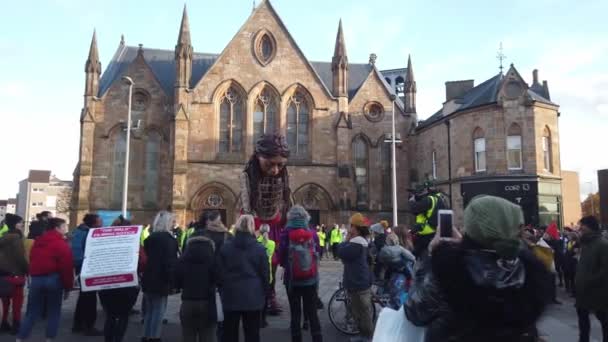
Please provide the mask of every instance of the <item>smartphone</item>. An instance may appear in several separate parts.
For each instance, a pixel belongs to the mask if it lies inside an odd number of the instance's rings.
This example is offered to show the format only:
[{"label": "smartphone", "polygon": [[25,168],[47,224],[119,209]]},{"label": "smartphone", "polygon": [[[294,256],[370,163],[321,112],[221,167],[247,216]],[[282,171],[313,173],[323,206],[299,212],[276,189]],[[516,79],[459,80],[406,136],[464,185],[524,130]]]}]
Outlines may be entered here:
[{"label": "smartphone", "polygon": [[440,237],[445,237],[449,238],[452,237],[453,223],[453,210],[438,210],[438,228],[440,233]]}]

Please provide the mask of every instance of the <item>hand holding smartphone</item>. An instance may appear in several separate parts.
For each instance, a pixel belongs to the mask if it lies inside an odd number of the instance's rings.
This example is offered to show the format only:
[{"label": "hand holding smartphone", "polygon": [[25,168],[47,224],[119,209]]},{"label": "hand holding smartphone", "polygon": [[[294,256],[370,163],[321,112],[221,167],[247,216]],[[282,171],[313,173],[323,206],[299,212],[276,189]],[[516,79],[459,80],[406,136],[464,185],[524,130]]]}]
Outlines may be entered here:
[{"label": "hand holding smartphone", "polygon": [[444,209],[438,211],[438,228],[440,233],[440,237],[445,238],[449,238],[453,237],[453,210],[442,210]]}]

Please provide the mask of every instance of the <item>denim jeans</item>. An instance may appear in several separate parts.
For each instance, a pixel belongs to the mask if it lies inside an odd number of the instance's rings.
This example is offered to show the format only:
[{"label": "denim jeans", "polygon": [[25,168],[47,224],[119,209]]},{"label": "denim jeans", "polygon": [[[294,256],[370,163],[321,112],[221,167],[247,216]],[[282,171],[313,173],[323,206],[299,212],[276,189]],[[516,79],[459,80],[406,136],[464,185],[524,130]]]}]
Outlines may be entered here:
[{"label": "denim jeans", "polygon": [[166,312],[168,296],[144,293],[143,299],[145,303],[146,310],[144,316],[144,332],[143,337],[148,338],[160,338],[163,318]]},{"label": "denim jeans", "polygon": [[36,321],[41,317],[45,300],[47,307],[47,319],[46,338],[53,339],[57,336],[61,314],[61,310],[63,290],[59,275],[57,273],[43,276],[32,276],[29,290],[26,314],[16,338],[23,339],[28,338]]}]

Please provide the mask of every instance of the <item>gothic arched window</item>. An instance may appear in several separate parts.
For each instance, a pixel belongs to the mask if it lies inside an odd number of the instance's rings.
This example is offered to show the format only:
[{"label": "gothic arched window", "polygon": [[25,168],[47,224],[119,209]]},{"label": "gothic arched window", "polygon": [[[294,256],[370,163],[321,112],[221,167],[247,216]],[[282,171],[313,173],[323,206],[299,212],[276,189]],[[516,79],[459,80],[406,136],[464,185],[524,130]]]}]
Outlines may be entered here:
[{"label": "gothic arched window", "polygon": [[357,206],[367,206],[369,197],[368,195],[369,185],[369,174],[368,170],[369,162],[369,154],[367,141],[362,136],[358,136],[353,141],[353,157],[355,172],[355,179],[357,194]]},{"label": "gothic arched window", "polygon": [[403,77],[402,76],[398,76],[395,80],[395,88],[397,96],[404,96],[404,84],[405,82]]},{"label": "gothic arched window", "polygon": [[290,150],[294,157],[307,157],[309,153],[309,134],[310,108],[305,97],[300,92],[296,92],[291,98],[287,110],[287,140]]},{"label": "gothic arched window", "polygon": [[158,200],[158,186],[159,180],[160,158],[160,146],[161,136],[156,132],[151,132],[148,136],[146,144],[145,167],[145,175],[144,198],[144,205],[148,207],[153,207],[157,206]]},{"label": "gothic arched window", "polygon": [[546,125],[543,131],[542,142],[543,162],[544,170],[549,172],[553,172],[552,161],[552,146],[551,131]]},{"label": "gothic arched window", "polygon": [[133,93],[132,97],[131,110],[131,114],[133,125],[138,125],[138,121],[145,120],[145,112],[150,104],[150,96],[146,90],[140,89],[136,89]]},{"label": "gothic arched window", "polygon": [[239,94],[234,87],[230,87],[221,98],[219,112],[220,110],[219,145],[219,153],[238,153],[242,151],[243,146],[242,142],[243,130],[243,123],[245,116],[245,110],[244,97]]},{"label": "gothic arched window", "polygon": [[268,65],[273,59],[276,55],[277,51],[277,43],[274,37],[271,32],[265,29],[262,29],[255,35],[253,43],[254,51],[254,56],[262,66]]},{"label": "gothic arched window", "polygon": [[275,132],[278,128],[278,105],[277,96],[266,87],[265,87],[256,99],[253,116],[253,139],[255,143],[263,134]]},{"label": "gothic arched window", "polygon": [[111,207],[116,208],[120,207],[123,199],[123,190],[125,166],[126,148],[126,133],[121,129],[115,136],[113,155],[111,186],[110,205]]}]

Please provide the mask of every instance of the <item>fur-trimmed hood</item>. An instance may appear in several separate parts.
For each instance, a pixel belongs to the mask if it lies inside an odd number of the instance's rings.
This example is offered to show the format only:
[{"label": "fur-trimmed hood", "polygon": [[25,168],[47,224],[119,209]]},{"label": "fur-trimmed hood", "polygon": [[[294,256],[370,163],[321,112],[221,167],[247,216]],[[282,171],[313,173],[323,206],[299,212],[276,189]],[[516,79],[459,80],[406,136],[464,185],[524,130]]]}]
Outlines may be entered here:
[{"label": "fur-trimmed hood", "polygon": [[198,264],[207,263],[211,263],[213,260],[215,252],[215,245],[213,241],[209,238],[204,236],[195,236],[187,239],[187,247],[183,256],[184,261],[188,263],[194,263]]},{"label": "fur-trimmed hood", "polygon": [[551,291],[551,275],[529,250],[521,250],[516,259],[508,261],[502,259],[493,251],[483,250],[474,242],[466,237],[460,244],[444,243],[435,248],[430,260],[418,262],[414,282],[405,306],[406,315],[414,324],[428,326],[426,342],[442,341],[467,342],[487,341],[504,342],[522,342],[521,336],[537,321],[552,298]]}]

